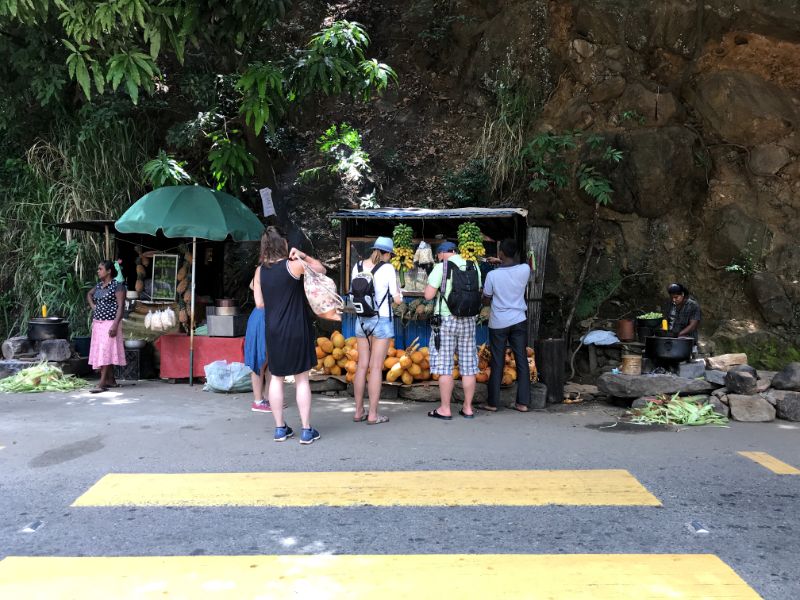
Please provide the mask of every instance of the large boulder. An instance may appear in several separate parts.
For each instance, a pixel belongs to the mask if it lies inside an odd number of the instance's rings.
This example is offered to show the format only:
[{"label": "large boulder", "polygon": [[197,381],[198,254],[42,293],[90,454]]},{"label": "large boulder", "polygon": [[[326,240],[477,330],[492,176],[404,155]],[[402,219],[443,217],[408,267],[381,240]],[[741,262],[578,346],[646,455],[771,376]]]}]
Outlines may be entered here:
[{"label": "large boulder", "polygon": [[653,126],[664,126],[672,122],[679,112],[680,107],[671,93],[662,89],[657,89],[653,91],[638,83],[634,83],[627,86],[622,96],[621,103],[628,110],[634,111],[643,118],[645,124]]},{"label": "large boulder", "polygon": [[707,403],[713,406],[715,412],[729,419],[730,414],[730,410],[728,405],[722,401],[719,397],[711,396]]},{"label": "large boulder", "polygon": [[748,358],[748,364],[760,369],[767,369],[772,370],[779,369],[791,361],[796,360],[797,353],[796,349],[800,344],[800,336],[793,337],[775,330],[770,330],[755,322],[744,320],[733,320],[722,323],[710,339],[717,352],[740,353],[746,353]]},{"label": "large boulder", "polygon": [[793,318],[793,307],[786,294],[782,284],[774,274],[767,272],[753,273],[749,278],[750,292],[766,322],[773,325],[786,324],[790,323]]},{"label": "large boulder", "polygon": [[[740,365],[744,365],[748,364],[747,355],[743,353],[733,353],[710,357],[706,359],[708,368],[711,372],[711,377],[718,378],[720,377],[724,380],[725,373],[731,368]],[[719,383],[708,378],[708,372],[706,378],[714,383]],[[724,381],[722,381],[719,385],[724,385]]]},{"label": "large boulder", "polygon": [[715,387],[702,379],[688,379],[666,374],[628,375],[606,373],[600,376],[597,383],[598,389],[605,395],[623,398],[635,398],[658,395],[671,395],[675,393],[690,394],[709,392]]},{"label": "large boulder", "polygon": [[749,146],[777,141],[792,133],[800,120],[792,92],[774,84],[755,74],[743,71],[713,71],[699,76],[687,90],[687,97],[703,120],[708,131],[716,134],[724,141]]},{"label": "large boulder", "polygon": [[39,359],[44,361],[61,362],[69,360],[72,354],[72,349],[68,340],[60,339],[42,340],[39,346]]},{"label": "large boulder", "polygon": [[747,365],[739,365],[729,370],[726,375],[725,380],[725,386],[731,394],[748,395],[756,394],[758,380],[757,373],[755,369]]},{"label": "large boulder", "polygon": [[793,421],[800,421],[800,393],[796,392],[787,392],[777,402],[777,415],[779,418]]},{"label": "large boulder", "polygon": [[727,397],[731,415],[734,420],[749,422],[763,422],[774,421],[776,414],[776,409],[763,397],[752,395],[741,395],[729,394]]},{"label": "large boulder", "polygon": [[722,370],[705,370],[705,379],[710,383],[717,386],[725,386],[725,380],[726,372]]},{"label": "large boulder", "polygon": [[593,103],[598,103],[607,101],[619,97],[625,89],[626,85],[626,80],[621,76],[614,76],[595,85],[591,90],[588,97],[589,101]]},{"label": "large boulder", "polygon": [[783,390],[789,390],[800,391],[800,362],[794,362],[789,364],[782,370],[774,376],[771,382],[771,386],[776,389]]}]

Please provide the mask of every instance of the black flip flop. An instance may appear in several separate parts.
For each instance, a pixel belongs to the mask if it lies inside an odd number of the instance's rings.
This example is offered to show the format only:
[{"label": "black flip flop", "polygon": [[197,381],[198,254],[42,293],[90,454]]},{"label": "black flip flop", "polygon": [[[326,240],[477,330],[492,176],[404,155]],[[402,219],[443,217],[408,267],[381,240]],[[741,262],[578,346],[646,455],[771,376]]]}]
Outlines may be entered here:
[{"label": "black flip flop", "polygon": [[464,413],[463,409],[459,409],[459,414],[463,417],[467,419],[473,419],[475,418],[475,414],[468,414]]},{"label": "black flip flop", "polygon": [[446,416],[439,414],[437,410],[436,409],[429,411],[427,414],[428,417],[435,418],[443,420],[452,420],[452,416]]}]

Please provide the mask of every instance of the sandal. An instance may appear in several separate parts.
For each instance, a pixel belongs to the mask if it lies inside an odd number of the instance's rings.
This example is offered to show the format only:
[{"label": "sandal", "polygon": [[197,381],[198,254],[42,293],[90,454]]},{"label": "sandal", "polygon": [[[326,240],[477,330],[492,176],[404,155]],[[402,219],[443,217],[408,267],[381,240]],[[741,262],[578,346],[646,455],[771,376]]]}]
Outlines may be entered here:
[{"label": "sandal", "polygon": [[445,416],[440,414],[437,409],[435,409],[428,412],[426,416],[430,417],[443,420],[452,420],[452,416]]},{"label": "sandal", "polygon": [[108,391],[107,387],[96,386],[98,387],[92,388],[89,392],[89,393],[94,394],[102,393]]},{"label": "sandal", "polygon": [[518,404],[513,404],[515,405],[510,405],[509,408],[518,412],[526,413],[530,411],[530,410],[527,406]]},{"label": "sandal", "polygon": [[498,408],[494,406],[487,404],[478,404],[474,407],[477,409],[486,411],[491,412],[497,412]]},{"label": "sandal", "polygon": [[375,421],[373,421],[367,420],[367,425],[374,425],[389,422],[389,417],[384,415],[379,415]]},{"label": "sandal", "polygon": [[353,422],[362,422],[367,420],[368,419],[368,415],[365,411],[360,418],[353,417]]},{"label": "sandal", "polygon": [[475,414],[467,414],[462,410],[464,409],[460,409],[459,412],[459,414],[463,417],[467,419],[473,419],[475,418]]}]

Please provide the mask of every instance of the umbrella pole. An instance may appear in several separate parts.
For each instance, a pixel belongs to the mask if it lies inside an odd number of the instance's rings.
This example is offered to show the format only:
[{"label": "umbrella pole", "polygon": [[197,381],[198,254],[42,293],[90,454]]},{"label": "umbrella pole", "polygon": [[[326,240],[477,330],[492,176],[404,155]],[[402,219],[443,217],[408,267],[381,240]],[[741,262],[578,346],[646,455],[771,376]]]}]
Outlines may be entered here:
[{"label": "umbrella pole", "polygon": [[194,340],[195,318],[195,284],[196,250],[196,237],[193,237],[192,246],[192,260],[191,283],[191,296],[190,319],[190,357],[189,372],[190,386],[193,386],[193,369],[194,349],[193,344]]}]

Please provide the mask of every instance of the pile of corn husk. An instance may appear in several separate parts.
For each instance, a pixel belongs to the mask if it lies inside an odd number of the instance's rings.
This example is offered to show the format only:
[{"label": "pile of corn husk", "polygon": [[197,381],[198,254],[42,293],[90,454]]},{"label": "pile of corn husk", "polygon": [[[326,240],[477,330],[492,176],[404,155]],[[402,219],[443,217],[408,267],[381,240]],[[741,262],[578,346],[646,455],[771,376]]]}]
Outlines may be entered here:
[{"label": "pile of corn husk", "polygon": [[691,397],[681,398],[677,393],[669,399],[661,397],[656,401],[650,402],[643,408],[631,411],[632,417],[629,422],[636,424],[646,424],[685,425],[690,426],[713,425],[722,426],[727,425],[728,421],[726,417],[715,412],[713,405],[704,403],[701,397]]},{"label": "pile of corn husk", "polygon": [[24,393],[54,391],[67,392],[87,387],[88,382],[70,375],[65,375],[60,368],[46,363],[40,364],[27,368],[10,377],[0,380],[0,392],[11,393]]}]

